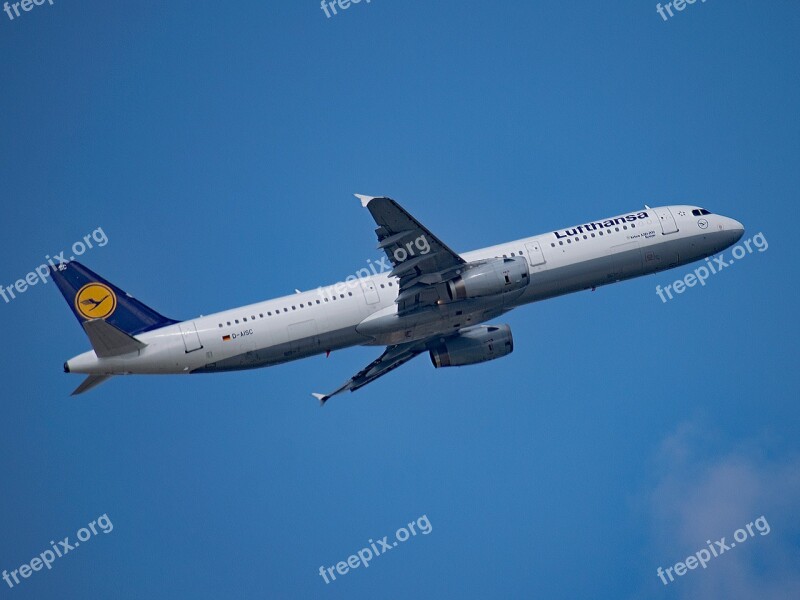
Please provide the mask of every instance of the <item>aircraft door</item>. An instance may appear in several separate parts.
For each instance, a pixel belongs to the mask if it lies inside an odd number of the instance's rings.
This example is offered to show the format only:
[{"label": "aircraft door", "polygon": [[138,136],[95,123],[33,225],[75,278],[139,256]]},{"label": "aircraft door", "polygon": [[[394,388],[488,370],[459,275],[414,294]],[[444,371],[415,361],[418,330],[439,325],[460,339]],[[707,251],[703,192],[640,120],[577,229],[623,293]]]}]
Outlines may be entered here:
[{"label": "aircraft door", "polygon": [[674,217],[668,207],[656,208],[655,212],[659,219],[663,234],[669,234],[677,232],[678,230]]},{"label": "aircraft door", "polygon": [[542,251],[541,245],[539,241],[533,241],[525,244],[528,256],[530,266],[535,266],[543,264],[546,262]]},{"label": "aircraft door", "polygon": [[189,322],[180,323],[180,327],[186,354],[204,348],[201,342],[194,321]]},{"label": "aircraft door", "polygon": [[364,295],[367,304],[369,305],[378,303],[380,299],[376,284],[373,279],[360,279],[360,286]]}]

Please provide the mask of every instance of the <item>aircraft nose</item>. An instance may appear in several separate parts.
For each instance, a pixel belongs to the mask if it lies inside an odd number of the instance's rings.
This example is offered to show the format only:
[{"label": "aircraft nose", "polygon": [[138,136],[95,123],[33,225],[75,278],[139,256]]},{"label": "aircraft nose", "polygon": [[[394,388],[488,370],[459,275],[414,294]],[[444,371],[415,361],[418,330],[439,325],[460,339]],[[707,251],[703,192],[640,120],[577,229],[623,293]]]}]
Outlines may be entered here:
[{"label": "aircraft nose", "polygon": [[729,218],[726,227],[733,235],[732,238],[732,243],[737,242],[743,236],[744,232],[744,228],[743,224],[738,221],[734,219]]}]

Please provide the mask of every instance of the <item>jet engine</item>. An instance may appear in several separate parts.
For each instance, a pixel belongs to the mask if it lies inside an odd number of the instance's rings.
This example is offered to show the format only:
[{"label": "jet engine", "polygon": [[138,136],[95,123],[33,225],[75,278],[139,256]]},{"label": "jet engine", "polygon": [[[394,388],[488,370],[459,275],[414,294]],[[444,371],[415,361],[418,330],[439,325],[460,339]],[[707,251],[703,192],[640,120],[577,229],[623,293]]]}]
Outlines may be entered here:
[{"label": "jet engine", "polygon": [[430,358],[435,368],[476,364],[505,356],[513,352],[513,340],[509,325],[502,325],[478,325],[462,329],[458,335],[444,339],[442,342],[430,349]]},{"label": "jet engine", "polygon": [[458,300],[497,295],[524,288],[529,282],[529,272],[526,259],[520,256],[507,258],[496,258],[481,262],[472,266],[468,265],[465,271],[458,277],[448,282],[448,293],[451,300]]}]

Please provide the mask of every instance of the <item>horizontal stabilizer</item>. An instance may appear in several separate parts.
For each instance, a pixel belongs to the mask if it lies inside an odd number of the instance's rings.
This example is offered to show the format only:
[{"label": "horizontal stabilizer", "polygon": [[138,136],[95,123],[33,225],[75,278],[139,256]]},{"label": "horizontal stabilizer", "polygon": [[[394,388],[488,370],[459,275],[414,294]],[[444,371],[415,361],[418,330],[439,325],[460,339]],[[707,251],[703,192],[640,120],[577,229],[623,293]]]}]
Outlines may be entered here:
[{"label": "horizontal stabilizer", "polygon": [[98,358],[108,358],[136,352],[147,345],[102,319],[94,319],[83,322],[83,327]]},{"label": "horizontal stabilizer", "polygon": [[111,375],[90,375],[73,391],[71,395],[75,396],[86,392],[101,384],[111,377]]}]

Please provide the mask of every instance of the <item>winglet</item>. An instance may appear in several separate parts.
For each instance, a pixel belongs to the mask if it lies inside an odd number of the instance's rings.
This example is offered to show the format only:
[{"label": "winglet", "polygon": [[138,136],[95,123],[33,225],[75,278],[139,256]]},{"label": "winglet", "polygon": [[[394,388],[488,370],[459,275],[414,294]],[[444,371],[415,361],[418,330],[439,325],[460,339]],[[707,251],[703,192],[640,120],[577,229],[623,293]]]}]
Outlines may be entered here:
[{"label": "winglet", "polygon": [[320,406],[324,406],[325,402],[328,400],[329,396],[322,394],[316,393],[312,393],[312,394],[316,399],[320,401]]},{"label": "winglet", "polygon": [[354,196],[360,200],[363,207],[367,207],[367,206],[369,202],[377,197],[359,194],[354,194]]}]

